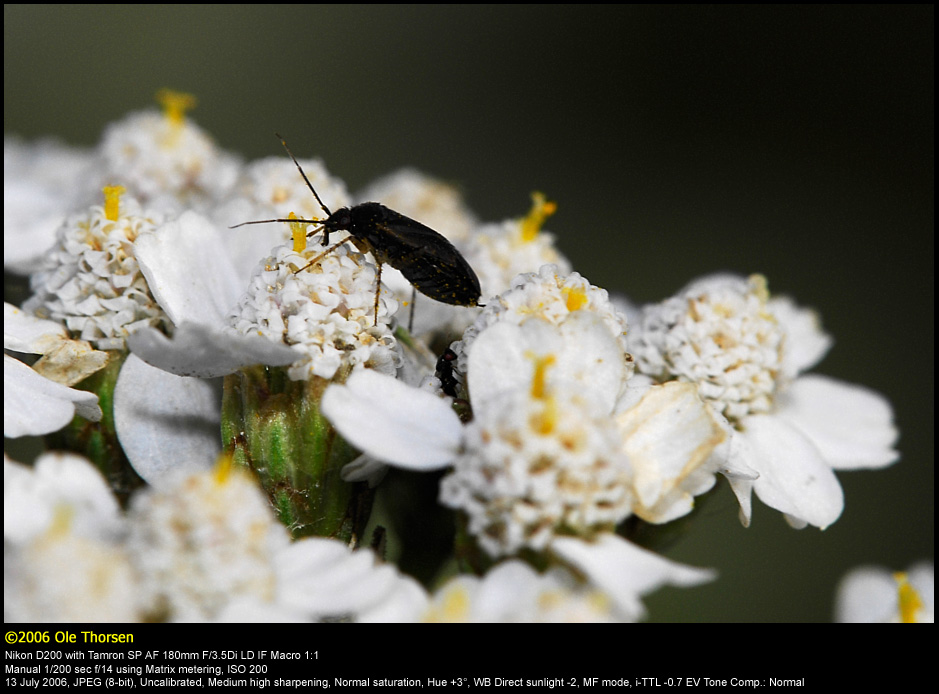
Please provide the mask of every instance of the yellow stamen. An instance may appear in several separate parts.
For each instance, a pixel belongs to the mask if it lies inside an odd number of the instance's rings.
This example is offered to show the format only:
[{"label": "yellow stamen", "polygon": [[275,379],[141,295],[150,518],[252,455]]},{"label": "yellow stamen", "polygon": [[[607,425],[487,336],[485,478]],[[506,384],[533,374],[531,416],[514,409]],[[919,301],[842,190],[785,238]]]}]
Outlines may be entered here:
[{"label": "yellow stamen", "polygon": [[539,434],[543,436],[548,436],[555,430],[559,417],[559,412],[557,402],[553,396],[548,395],[542,399],[544,406],[542,411],[532,416],[531,423],[532,428]]},{"label": "yellow stamen", "polygon": [[75,514],[72,506],[64,503],[60,503],[54,508],[51,522],[48,529],[48,535],[51,537],[61,537],[67,535],[71,530],[73,518]]},{"label": "yellow stamen", "polygon": [[533,192],[531,196],[532,198],[532,207],[528,214],[521,221],[521,236],[523,241],[527,243],[533,241],[538,234],[547,218],[554,214],[557,208],[557,204],[553,201],[549,202],[544,194],[537,192]]},{"label": "yellow stamen", "polygon": [[921,597],[913,586],[909,583],[907,574],[904,572],[898,572],[893,575],[898,585],[898,601],[901,623],[916,623],[916,615],[924,606]]},{"label": "yellow stamen", "polygon": [[117,186],[107,186],[103,188],[104,198],[105,198],[104,209],[106,219],[113,222],[118,220],[119,214],[119,205],[121,195],[126,192],[125,186]]},{"label": "yellow stamen", "polygon": [[232,454],[224,452],[218,455],[213,472],[216,484],[223,485],[228,481],[234,469],[234,463]]},{"label": "yellow stamen", "polygon": [[526,357],[533,360],[534,364],[534,373],[532,383],[531,394],[532,398],[539,399],[544,399],[547,390],[546,385],[546,376],[547,368],[555,363],[556,359],[552,353],[544,356],[539,356],[527,351]]},{"label": "yellow stamen", "polygon": [[157,92],[156,99],[161,105],[163,109],[165,117],[174,125],[182,125],[185,119],[185,113],[196,106],[196,97],[191,94],[175,91],[167,88],[163,88]]},{"label": "yellow stamen", "polygon": [[530,423],[532,429],[542,435],[549,435],[554,429],[558,419],[558,410],[556,401],[550,394],[546,382],[547,368],[555,363],[556,357],[552,354],[540,356],[528,351],[525,356],[534,362],[534,370],[530,395],[533,399],[542,401],[544,406],[540,412],[532,416]]},{"label": "yellow stamen", "polygon": [[588,298],[585,290],[578,287],[562,287],[562,293],[565,297],[567,309],[572,312],[580,309],[588,303]]},{"label": "yellow stamen", "polygon": [[[293,249],[295,253],[302,253],[306,247],[306,228],[304,224],[296,222],[291,222],[289,226],[291,227],[293,242]],[[289,219],[298,219],[294,212],[290,212],[288,216]]]},{"label": "yellow stamen", "polygon": [[752,289],[763,305],[769,300],[770,295],[767,278],[763,275],[759,274],[753,274],[748,279]]}]

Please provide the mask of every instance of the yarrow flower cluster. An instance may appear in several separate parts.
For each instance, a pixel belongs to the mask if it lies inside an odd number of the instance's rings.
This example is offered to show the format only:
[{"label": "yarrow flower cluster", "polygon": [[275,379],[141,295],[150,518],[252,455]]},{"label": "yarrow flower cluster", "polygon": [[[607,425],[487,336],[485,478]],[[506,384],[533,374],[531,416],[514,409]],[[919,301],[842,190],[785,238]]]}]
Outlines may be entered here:
[{"label": "yarrow flower cluster", "polygon": [[878,394],[828,378],[801,374],[820,360],[830,347],[831,339],[820,330],[815,312],[796,307],[792,300],[770,298],[766,279],[758,275],[747,279],[724,275],[695,281],[676,296],[644,310],[641,327],[632,344],[640,370],[660,383],[672,380],[693,383],[732,434],[729,460],[757,471],[757,478],[731,481],[741,504],[741,518],[746,525],[750,520],[750,488],[768,505],[781,511],[795,528],[809,524],[824,528],[841,516],[844,495],[832,469],[874,468],[891,464],[899,457],[893,447],[897,437],[889,404]]},{"label": "yarrow flower cluster", "polygon": [[[218,148],[186,115],[193,98],[163,91],[163,110],[134,114],[110,126],[94,151],[5,140],[5,255],[13,272],[30,273],[31,297],[20,307],[5,305],[4,350],[28,356],[5,356],[4,420],[7,437],[81,431],[59,439],[78,453],[45,454],[31,468],[5,460],[5,617],[11,621],[635,621],[646,616],[642,597],[664,585],[691,587],[716,579],[715,570],[678,564],[636,543],[691,512],[724,479],[737,499],[742,524],[752,522],[752,492],[795,527],[826,527],[837,520],[845,503],[835,470],[888,466],[898,458],[891,406],[879,393],[807,373],[832,346],[816,314],[770,292],[766,278],[719,275],[698,279],[669,299],[634,311],[576,272],[543,226],[557,206],[537,192],[526,216],[494,223],[480,223],[454,187],[407,168],[377,181],[355,196],[317,159],[248,161]],[[452,571],[423,586],[364,545],[369,512],[387,467],[441,472],[436,506],[408,512],[450,516],[456,529],[450,550],[434,559]],[[375,201],[443,233],[479,278],[480,306],[455,306],[420,297],[399,270],[417,262],[434,279],[434,236],[405,258],[330,227],[328,248],[320,233],[329,211]],[[841,620],[932,621],[932,569],[884,579],[846,580]],[[134,471],[147,485],[134,493],[114,483],[114,470]],[[369,228],[395,248],[403,229]]]},{"label": "yarrow flower cluster", "polygon": [[[510,393],[480,411],[467,428],[464,438],[464,452],[456,461],[453,473],[442,480],[440,502],[468,514],[468,529],[491,556],[513,555],[523,548],[544,551],[557,531],[589,536],[611,528],[631,514],[631,488],[632,470],[614,422],[599,412],[577,392],[552,392],[543,384],[544,377],[539,375],[532,387],[538,393]],[[543,363],[533,365],[535,369],[551,368]]]},{"label": "yarrow flower cluster", "polygon": [[232,327],[243,335],[255,334],[296,347],[305,356],[287,368],[290,379],[301,380],[313,375],[330,380],[342,366],[349,370],[360,365],[393,375],[399,361],[389,322],[397,307],[395,300],[383,295],[378,298],[378,317],[374,313],[373,291],[376,279],[374,268],[361,254],[342,246],[308,269],[300,272],[310,261],[310,251],[300,255],[289,246],[280,246],[258,268],[231,318]]},{"label": "yarrow flower cluster", "polygon": [[105,188],[105,205],[92,207],[88,212],[72,215],[59,230],[56,244],[45,257],[38,271],[30,277],[34,295],[22,306],[26,311],[64,324],[71,334],[102,350],[123,349],[126,336],[143,326],[169,329],[169,320],[152,295],[135,257],[134,243],[141,234],[154,231],[163,220],[159,214],[146,214],[135,200],[123,196],[123,188]]},{"label": "yarrow flower cluster", "polygon": [[292,543],[285,528],[277,522],[266,499],[250,475],[222,461],[211,472],[180,476],[164,489],[139,492],[126,516],[120,512],[103,479],[83,458],[65,454],[45,454],[31,469],[4,459],[5,621],[283,621],[415,619],[426,608],[427,596],[414,581],[377,562],[369,549],[354,553],[337,540],[313,539]]}]

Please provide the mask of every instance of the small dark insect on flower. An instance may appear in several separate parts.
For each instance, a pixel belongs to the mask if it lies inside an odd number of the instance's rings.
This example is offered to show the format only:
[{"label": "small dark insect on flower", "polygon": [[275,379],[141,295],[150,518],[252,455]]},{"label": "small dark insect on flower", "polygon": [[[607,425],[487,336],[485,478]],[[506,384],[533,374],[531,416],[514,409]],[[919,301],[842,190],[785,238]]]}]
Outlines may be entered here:
[{"label": "small dark insect on flower", "polygon": [[453,374],[454,363],[457,359],[457,355],[452,349],[447,348],[438,359],[436,365],[436,375],[440,379],[442,392],[451,397],[456,398],[457,394],[456,390],[458,383]]},{"label": "small dark insect on flower", "polygon": [[344,243],[351,242],[361,253],[371,253],[377,263],[377,284],[375,300],[375,326],[377,321],[382,264],[386,263],[399,270],[416,289],[432,299],[449,304],[463,306],[477,306],[481,295],[479,280],[472,268],[452,244],[442,235],[417,221],[392,210],[377,202],[367,202],[329,212],[283,139],[277,135],[327,217],[321,220],[279,219],[246,222],[238,225],[277,222],[296,222],[320,225],[308,237],[323,229],[323,246],[328,246],[330,233],[344,231],[350,233],[349,237],[329,247],[297,272],[307,269]]}]

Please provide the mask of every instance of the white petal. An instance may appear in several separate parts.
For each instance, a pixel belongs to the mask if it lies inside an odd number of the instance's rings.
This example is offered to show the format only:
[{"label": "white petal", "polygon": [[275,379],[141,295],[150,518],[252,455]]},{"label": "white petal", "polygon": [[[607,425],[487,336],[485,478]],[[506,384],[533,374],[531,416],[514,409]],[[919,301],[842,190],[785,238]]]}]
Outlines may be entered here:
[{"label": "white petal", "polygon": [[69,529],[78,536],[103,539],[112,537],[120,530],[121,518],[118,504],[101,473],[86,459],[76,454],[55,452],[42,454],[31,468],[5,460],[4,471],[4,540],[19,544],[25,543],[49,529],[59,507],[65,504],[70,510]]},{"label": "white petal", "polygon": [[624,354],[609,329],[597,315],[586,311],[575,311],[559,326],[534,317],[519,325],[507,322],[499,322],[482,331],[470,347],[468,381],[470,396],[475,404],[499,397],[506,392],[530,388],[534,371],[534,356],[553,356],[554,360],[547,372],[548,382],[572,384],[584,394],[585,399],[596,404],[600,411],[611,412],[625,377]]},{"label": "white petal", "polygon": [[349,482],[355,482],[364,481],[368,482],[370,488],[375,488],[380,483],[387,473],[389,467],[380,461],[366,454],[361,454],[351,462],[345,465],[341,471],[341,476],[344,481]]},{"label": "white petal", "polygon": [[634,487],[645,511],[639,514],[646,520],[656,523],[666,522],[691,511],[693,495],[702,493],[714,485],[716,468],[701,469],[725,435],[715,420],[711,408],[703,403],[697,394],[697,386],[690,383],[673,382],[651,388],[637,405],[615,417],[623,440],[623,449],[629,456],[635,475]]},{"label": "white petal", "polygon": [[136,258],[154,296],[176,326],[186,321],[211,325],[223,325],[229,311],[236,303],[246,283],[240,281],[224,246],[224,240],[210,220],[190,211],[150,233],[140,234],[135,243]]},{"label": "white petal", "polygon": [[454,459],[462,440],[462,425],[447,400],[442,399],[428,392],[413,388],[393,378],[368,369],[362,369],[353,373],[344,385],[332,385],[324,392],[320,410],[347,441],[369,455],[400,467],[423,470],[442,468]]},{"label": "white petal", "polygon": [[887,623],[897,621],[899,612],[898,601],[898,586],[892,572],[880,567],[864,566],[853,570],[840,581],[837,591],[835,621],[839,623]]},{"label": "white petal", "polygon": [[602,534],[593,543],[571,537],[556,537],[551,544],[551,550],[583,573],[591,583],[605,592],[628,617],[639,619],[645,612],[639,599],[641,595],[651,592],[665,585],[688,587],[715,580],[716,572],[709,569],[700,569],[679,564],[635,545],[620,537],[612,534]]},{"label": "white petal", "polygon": [[741,524],[745,527],[749,527],[752,516],[752,500],[753,482],[759,477],[758,473],[746,464],[745,456],[749,453],[749,449],[726,420],[721,419],[720,423],[725,432],[726,438],[715,450],[711,457],[719,461],[719,470],[727,479],[733,492],[737,499],[740,506],[739,517]]},{"label": "white petal", "polygon": [[85,391],[72,389],[42,377],[26,365],[4,354],[4,437],[13,438],[30,435],[41,435],[59,430],[68,424],[76,414],[92,421],[99,421],[102,415],[96,394]]},{"label": "white petal", "polygon": [[893,413],[889,401],[881,395],[869,389],[817,375],[806,375],[797,380],[778,397],[778,416],[791,423],[812,441],[830,466],[836,469],[878,468],[894,463],[900,455],[893,448],[899,434],[893,423]]},{"label": "white petal", "polygon": [[151,365],[178,376],[192,376],[204,378],[212,378],[229,374],[243,367],[260,363],[272,366],[283,366],[302,358],[301,354],[287,346],[257,335],[240,335],[211,326],[191,323],[184,323],[178,326],[173,338],[168,338],[158,330],[148,327],[140,329],[128,337],[128,346],[137,356]]},{"label": "white petal", "polygon": [[815,446],[796,429],[782,419],[767,415],[756,415],[741,420],[743,431],[737,432],[735,442],[745,463],[761,475],[752,485],[758,496],[765,504],[799,520],[823,529],[838,519],[843,509],[843,492],[837,479]]},{"label": "white petal", "polygon": [[820,362],[830,348],[833,342],[832,338],[821,329],[820,320],[817,313],[813,310],[797,306],[788,296],[773,297],[769,302],[769,307],[783,328],[786,336],[782,356],[782,372],[789,378],[794,378],[800,373]]},{"label": "white petal", "polygon": [[151,485],[161,485],[181,474],[206,471],[212,468],[221,449],[220,418],[220,396],[216,388],[208,381],[177,376],[150,366],[132,354],[127,357],[119,375],[114,394],[115,425],[122,448],[138,474]]},{"label": "white petal", "polygon": [[427,605],[427,595],[414,580],[399,573],[392,565],[380,563],[372,551],[365,549],[354,552],[337,540],[322,538],[306,538],[292,544],[276,557],[278,580],[278,602],[291,608],[292,613],[321,617],[351,615],[358,621],[413,621]]},{"label": "white petal", "polygon": [[41,319],[25,312],[11,304],[4,302],[4,348],[22,353],[43,354],[62,341],[68,339],[68,335],[64,326],[53,321]]}]

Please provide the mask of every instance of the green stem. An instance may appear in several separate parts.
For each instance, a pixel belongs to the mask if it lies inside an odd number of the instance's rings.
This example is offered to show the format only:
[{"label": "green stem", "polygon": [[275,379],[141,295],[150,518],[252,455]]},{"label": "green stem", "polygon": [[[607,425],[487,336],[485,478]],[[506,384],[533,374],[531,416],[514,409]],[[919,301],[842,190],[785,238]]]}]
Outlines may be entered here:
[{"label": "green stem", "polygon": [[357,457],[358,452],[342,439],[320,412],[319,405],[323,392],[330,382],[317,378],[306,381],[290,381],[282,368],[255,366],[225,377],[222,412],[222,444],[233,456],[234,462],[251,468],[260,480],[281,520],[296,537],[311,536],[335,537],[350,543],[361,540],[370,513],[373,494],[364,483],[346,483],[340,476],[341,468]]}]

